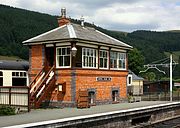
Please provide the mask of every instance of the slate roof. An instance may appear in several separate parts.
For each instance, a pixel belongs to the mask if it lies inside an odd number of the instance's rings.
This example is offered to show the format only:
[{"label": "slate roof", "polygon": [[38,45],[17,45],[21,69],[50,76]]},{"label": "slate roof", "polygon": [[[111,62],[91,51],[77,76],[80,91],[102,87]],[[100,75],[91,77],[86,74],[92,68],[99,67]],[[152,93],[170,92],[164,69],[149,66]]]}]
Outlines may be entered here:
[{"label": "slate roof", "polygon": [[132,74],[132,80],[144,80],[144,78],[138,76],[133,72],[130,70],[129,69],[129,73]]},{"label": "slate roof", "polygon": [[109,36],[93,28],[89,27],[81,27],[83,26],[76,24],[71,23],[64,25],[60,27],[59,27],[47,32],[35,37],[25,41],[23,43],[28,45],[39,42],[46,43],[50,41],[52,41],[51,44],[54,41],[67,40],[72,39],[76,39],[93,42],[102,43],[110,45],[114,45],[128,48],[132,48],[133,47],[123,42]]},{"label": "slate roof", "polygon": [[19,61],[21,60],[17,61],[13,61],[5,60],[0,60],[0,69],[3,70],[23,70],[27,71],[29,68],[29,63],[26,61]]}]

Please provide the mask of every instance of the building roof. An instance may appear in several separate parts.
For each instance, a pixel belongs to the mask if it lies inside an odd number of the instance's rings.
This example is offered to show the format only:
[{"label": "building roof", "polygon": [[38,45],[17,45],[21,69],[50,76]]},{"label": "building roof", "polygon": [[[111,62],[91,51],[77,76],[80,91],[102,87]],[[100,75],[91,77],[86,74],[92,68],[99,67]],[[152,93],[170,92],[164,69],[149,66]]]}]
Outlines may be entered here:
[{"label": "building roof", "polygon": [[29,63],[27,61],[23,61],[19,60],[18,62],[18,60],[16,61],[2,60],[0,60],[0,69],[3,70],[23,70],[27,71],[29,68]]},{"label": "building roof", "polygon": [[144,80],[144,78],[138,76],[133,72],[130,70],[129,69],[129,73],[132,74],[132,80]]},{"label": "building roof", "polygon": [[82,41],[95,42],[100,44],[111,45],[111,46],[113,45],[123,47],[130,49],[133,47],[129,45],[124,43],[124,42],[118,40],[103,33],[99,31],[94,28],[90,27],[82,27],[81,25],[70,23],[64,25],[47,32],[30,39],[23,42],[25,44],[30,45],[36,43],[53,43],[53,41],[59,41],[59,42],[67,40],[77,40]]}]

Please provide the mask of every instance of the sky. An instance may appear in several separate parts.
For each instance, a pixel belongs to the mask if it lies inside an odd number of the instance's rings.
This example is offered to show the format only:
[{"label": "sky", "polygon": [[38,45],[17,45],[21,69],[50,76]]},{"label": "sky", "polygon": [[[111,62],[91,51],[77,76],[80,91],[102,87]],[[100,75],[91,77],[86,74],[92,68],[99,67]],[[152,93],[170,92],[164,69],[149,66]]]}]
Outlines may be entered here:
[{"label": "sky", "polygon": [[180,30],[180,0],[0,0],[0,4],[2,4],[25,9],[38,12],[45,13],[52,15],[60,15],[61,8],[65,7],[67,12],[67,16],[76,19],[80,19],[82,15],[85,19],[85,22],[93,23],[98,26],[105,28],[105,29],[121,31],[130,32],[137,30],[146,30],[159,31],[176,30]]}]

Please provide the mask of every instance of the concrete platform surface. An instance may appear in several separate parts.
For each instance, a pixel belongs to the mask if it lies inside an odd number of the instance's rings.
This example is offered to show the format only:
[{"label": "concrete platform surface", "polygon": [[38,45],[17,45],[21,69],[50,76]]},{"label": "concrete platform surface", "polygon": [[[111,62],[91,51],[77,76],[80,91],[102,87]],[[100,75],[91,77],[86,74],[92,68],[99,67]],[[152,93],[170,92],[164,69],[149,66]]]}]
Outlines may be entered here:
[{"label": "concrete platform surface", "polygon": [[162,104],[171,103],[168,101],[140,101],[142,102],[129,103],[125,103],[111,104],[105,105],[93,106],[89,108],[83,109],[72,108],[54,109],[40,109],[32,110],[28,113],[19,114],[11,116],[0,116],[0,127],[5,127],[17,125],[32,123],[40,122],[45,121],[61,119],[72,117],[82,116],[95,114],[109,112],[122,110],[126,110],[135,108],[139,108],[149,106]]}]

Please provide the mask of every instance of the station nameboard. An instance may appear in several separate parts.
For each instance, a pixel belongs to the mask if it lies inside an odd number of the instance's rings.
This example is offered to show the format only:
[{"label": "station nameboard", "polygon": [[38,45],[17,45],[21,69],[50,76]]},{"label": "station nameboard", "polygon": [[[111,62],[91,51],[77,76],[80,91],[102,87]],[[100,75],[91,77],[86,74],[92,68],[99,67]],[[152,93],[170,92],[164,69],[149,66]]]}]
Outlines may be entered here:
[{"label": "station nameboard", "polygon": [[112,79],[112,77],[96,77],[96,81],[111,81]]}]

